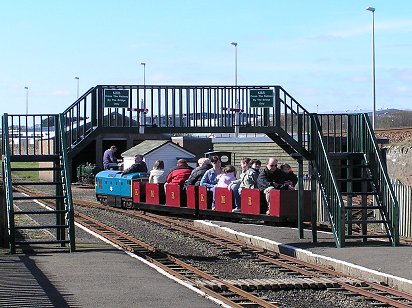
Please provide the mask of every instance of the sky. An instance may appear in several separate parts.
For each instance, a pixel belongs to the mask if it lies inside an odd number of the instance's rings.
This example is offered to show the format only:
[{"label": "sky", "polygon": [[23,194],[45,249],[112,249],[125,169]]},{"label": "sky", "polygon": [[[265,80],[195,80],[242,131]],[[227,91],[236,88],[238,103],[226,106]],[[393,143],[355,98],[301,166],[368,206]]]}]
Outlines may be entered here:
[{"label": "sky", "polygon": [[77,86],[81,95],[92,87],[102,84],[143,84],[143,62],[145,62],[146,85],[233,85],[235,81],[235,48],[230,42],[237,42],[237,79],[239,85],[280,85],[310,112],[367,112],[372,110],[373,103],[372,88],[372,34],[373,14],[365,8],[374,6],[376,110],[392,108],[411,110],[412,80],[412,0],[360,0],[257,0],[253,1],[241,0],[150,0],[72,0],[68,1],[44,0],[16,0],[2,2],[0,13],[0,34],[2,38],[0,52],[0,112],[12,114],[25,114],[27,101],[30,114],[61,113],[77,99]]}]

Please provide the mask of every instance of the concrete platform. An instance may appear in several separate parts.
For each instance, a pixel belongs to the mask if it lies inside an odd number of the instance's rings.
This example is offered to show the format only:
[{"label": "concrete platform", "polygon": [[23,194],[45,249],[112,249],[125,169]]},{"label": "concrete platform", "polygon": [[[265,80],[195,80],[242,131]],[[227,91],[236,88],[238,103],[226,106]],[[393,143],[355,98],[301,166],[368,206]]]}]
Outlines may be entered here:
[{"label": "concrete platform", "polygon": [[0,307],[177,307],[216,307],[217,304],[207,299],[202,295],[161,273],[138,259],[134,258],[106,243],[94,240],[90,241],[84,239],[78,243],[77,251],[73,253],[45,251],[35,254],[23,254],[9,255],[7,249],[0,250]]},{"label": "concrete platform", "polygon": [[216,221],[196,221],[195,225],[210,231],[243,241],[272,251],[281,252],[318,265],[360,278],[377,282],[383,282],[400,290],[412,294],[412,246],[406,246],[392,247],[387,243],[375,241],[370,243],[351,243],[345,248],[336,248],[332,233],[318,232],[318,243],[312,243],[312,235],[310,230],[304,232],[304,239],[299,239],[298,229],[255,224],[235,223]]},{"label": "concrete platform", "polygon": [[[182,284],[140,260],[129,255],[77,228],[77,251],[73,253],[46,251],[35,254],[25,254],[9,255],[7,249],[0,250],[0,307],[174,307],[216,307],[218,303],[206,299],[204,294],[195,291],[191,286]],[[264,225],[210,221],[195,221],[196,225],[211,231],[241,240],[270,250],[282,252],[352,276],[378,282],[384,282],[401,290],[412,294],[412,246],[403,246],[394,248],[382,243],[375,242],[371,245],[353,245],[338,249],[331,234],[322,232],[318,233],[318,243],[312,243],[311,231],[305,231],[305,239],[299,239],[297,229],[268,226]]]}]

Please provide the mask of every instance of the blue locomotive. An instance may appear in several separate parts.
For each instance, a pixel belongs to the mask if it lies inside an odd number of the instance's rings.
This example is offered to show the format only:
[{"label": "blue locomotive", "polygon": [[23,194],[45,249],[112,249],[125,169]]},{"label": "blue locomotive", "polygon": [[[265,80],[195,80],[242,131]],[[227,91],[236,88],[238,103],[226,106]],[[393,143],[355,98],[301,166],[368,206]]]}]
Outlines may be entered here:
[{"label": "blue locomotive", "polygon": [[133,202],[132,198],[134,186],[141,186],[132,183],[140,183],[148,181],[149,174],[141,172],[122,175],[122,172],[113,170],[106,170],[98,173],[95,178],[95,186],[96,198],[103,204],[107,204],[118,207],[133,208]]}]

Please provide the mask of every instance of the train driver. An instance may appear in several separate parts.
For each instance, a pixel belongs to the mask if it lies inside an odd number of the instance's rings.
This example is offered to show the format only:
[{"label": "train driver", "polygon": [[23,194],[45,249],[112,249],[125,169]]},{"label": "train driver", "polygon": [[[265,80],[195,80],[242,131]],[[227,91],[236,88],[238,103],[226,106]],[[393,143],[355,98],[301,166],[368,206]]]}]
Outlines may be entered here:
[{"label": "train driver", "polygon": [[146,164],[143,160],[143,155],[138,154],[136,155],[135,156],[135,163],[128,168],[122,172],[122,175],[131,174],[129,173],[143,172],[147,173],[148,171],[147,165]]}]

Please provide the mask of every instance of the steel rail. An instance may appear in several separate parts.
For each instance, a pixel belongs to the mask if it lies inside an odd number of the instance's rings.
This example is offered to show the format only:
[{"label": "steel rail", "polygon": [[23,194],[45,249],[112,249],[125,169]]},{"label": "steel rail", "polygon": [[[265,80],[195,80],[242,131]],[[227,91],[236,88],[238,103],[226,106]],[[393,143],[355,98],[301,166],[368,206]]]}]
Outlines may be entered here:
[{"label": "steel rail", "polygon": [[[159,251],[154,247],[116,229],[106,225],[82,213],[76,213],[77,222],[99,234],[108,240],[125,249],[143,257],[153,263],[157,265],[169,273],[185,281],[189,281],[206,293],[234,307],[244,307],[244,305],[251,306],[247,301],[257,304],[262,307],[278,307],[278,306],[254,295],[235,286],[217,278],[198,269],[193,266],[182,261],[174,257]],[[180,274],[163,263],[158,260],[160,259],[165,259],[193,273],[202,278],[222,285],[232,292],[244,298],[245,303],[237,303],[229,299],[223,295],[203,286],[197,281]],[[151,253],[156,253],[158,258],[151,257],[141,251],[136,251],[135,245],[142,247]]]},{"label": "steel rail", "polygon": [[[137,211],[133,212],[111,207],[103,206],[99,204],[85,201],[74,200],[74,203],[84,206],[91,206],[121,213],[151,221],[162,225],[169,228],[175,229],[188,234],[223,247],[238,252],[246,252],[245,249],[239,248],[239,246],[246,247],[256,257],[262,260],[280,267],[286,268],[291,271],[296,272],[311,277],[324,277],[325,274],[336,277],[350,277],[347,275],[341,274],[335,271],[328,269],[306,262],[294,258],[286,255],[268,251],[250,244],[245,243],[238,240],[218,235],[209,231],[201,230],[193,226],[172,218],[146,213],[142,214]],[[384,296],[376,293],[385,293],[391,296],[399,297],[403,300],[412,301],[412,295],[372,282],[365,282],[368,287],[356,287],[338,280],[336,282],[344,289],[396,307],[412,307],[412,306]],[[200,234],[200,232],[214,237],[210,239],[206,236]],[[123,243],[119,241],[119,246],[123,247]],[[365,289],[374,289],[374,292]],[[215,281],[217,279],[212,276]]]},{"label": "steel rail", "polygon": [[[294,258],[286,255],[268,251],[261,253],[262,249],[252,245],[226,237],[218,235],[208,231],[200,230],[193,226],[172,218],[160,216],[151,213],[149,219],[146,215],[128,212],[129,215],[152,221],[160,224],[159,220],[167,221],[167,226],[200,238],[205,239],[205,237],[198,234],[199,231],[213,236],[215,238],[210,240],[207,237],[206,240],[214,243],[226,248],[230,248],[226,241],[231,242],[237,245],[245,245],[255,257],[274,265],[311,277],[325,277],[325,273],[329,276],[351,278],[347,275],[341,274],[335,271],[328,269],[306,262]],[[364,281],[370,289],[373,289],[377,291],[365,290],[365,287],[358,287],[336,280],[336,281],[342,288],[357,294],[397,307],[412,307],[411,305],[402,303],[396,300],[375,293],[378,292],[384,292],[391,296],[395,296],[400,297],[404,300],[412,301],[412,296],[406,293],[382,286],[376,283]],[[219,242],[219,239],[223,239],[223,241]],[[238,248],[233,251],[239,251]],[[245,252],[244,248],[242,251]],[[291,264],[286,262],[294,263]]]}]

